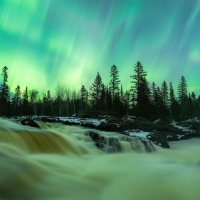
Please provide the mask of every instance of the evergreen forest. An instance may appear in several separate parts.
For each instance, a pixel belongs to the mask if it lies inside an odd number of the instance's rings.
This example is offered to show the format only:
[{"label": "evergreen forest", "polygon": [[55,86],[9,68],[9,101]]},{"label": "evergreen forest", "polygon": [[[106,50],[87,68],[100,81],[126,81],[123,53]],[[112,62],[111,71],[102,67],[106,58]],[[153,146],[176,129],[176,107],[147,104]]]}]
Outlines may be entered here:
[{"label": "evergreen forest", "polygon": [[137,62],[134,67],[133,74],[126,78],[131,81],[131,88],[124,91],[119,77],[119,73],[117,66],[113,65],[110,70],[110,83],[104,84],[99,72],[98,71],[90,88],[86,88],[83,84],[78,91],[72,90],[67,86],[59,84],[55,87],[55,96],[50,95],[52,91],[46,91],[41,94],[37,89],[32,89],[28,86],[25,88],[21,88],[20,85],[16,85],[15,91],[11,92],[8,84],[9,72],[8,67],[3,67],[1,75],[2,77],[2,82],[0,85],[0,116],[5,117],[9,117],[24,116],[29,117],[34,115],[39,117],[42,116],[50,116],[55,117],[68,116],[91,117],[96,117],[104,115],[109,115],[119,117],[130,115],[151,120],[168,118],[177,120],[192,117],[200,117],[200,94],[198,97],[193,91],[189,92],[187,82],[184,76],[180,77],[178,87],[174,90],[172,82],[168,83],[164,80],[159,87],[155,82],[149,83],[147,79],[147,73],[140,62]]}]

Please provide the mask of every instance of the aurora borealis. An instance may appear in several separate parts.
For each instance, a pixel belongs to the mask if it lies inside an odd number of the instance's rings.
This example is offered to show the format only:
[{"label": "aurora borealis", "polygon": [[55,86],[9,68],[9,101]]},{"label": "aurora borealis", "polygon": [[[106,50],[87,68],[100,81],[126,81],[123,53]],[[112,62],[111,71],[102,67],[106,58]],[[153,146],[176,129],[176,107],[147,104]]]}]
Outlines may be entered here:
[{"label": "aurora borealis", "polygon": [[0,0],[0,68],[6,65],[8,67],[9,79],[9,84],[13,89],[19,84],[22,89],[27,86],[41,90],[49,90],[54,91],[54,87],[59,83],[68,85],[73,88],[79,89],[83,83],[88,89],[94,80],[97,73],[99,71],[105,84],[109,83],[110,68],[114,64],[118,67],[120,79],[125,89],[129,89],[130,85],[130,77],[133,73],[133,67],[137,61],[141,62],[147,72],[149,82],[155,81],[158,87],[165,80],[168,84],[172,80],[175,91],[182,75],[186,78],[190,92],[194,91],[198,96],[200,92],[200,1],[196,0],[80,0]]}]

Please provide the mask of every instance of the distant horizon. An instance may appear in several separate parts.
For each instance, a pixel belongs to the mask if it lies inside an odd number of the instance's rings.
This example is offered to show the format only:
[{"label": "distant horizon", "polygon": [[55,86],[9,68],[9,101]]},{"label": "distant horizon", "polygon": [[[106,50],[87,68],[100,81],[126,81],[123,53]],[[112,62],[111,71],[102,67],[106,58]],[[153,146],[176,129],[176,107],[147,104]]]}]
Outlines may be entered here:
[{"label": "distant horizon", "polygon": [[[1,54],[0,65],[1,70],[6,65],[8,69],[9,78],[8,79],[11,90],[14,90],[19,84],[22,90],[27,86],[31,89],[36,87],[39,91],[48,90],[54,93],[55,87],[58,83],[66,85],[78,91],[83,83],[88,90],[95,78],[98,71],[99,72],[105,85],[109,83],[110,75],[110,69],[114,63],[119,71],[119,76],[124,90],[129,89],[131,80],[130,76],[134,74],[133,68],[137,61],[141,62],[147,74],[147,79],[150,84],[154,81],[159,88],[164,80],[168,85],[172,82],[176,94],[181,75],[185,77],[188,84],[188,91],[200,96],[200,82],[199,78],[200,70],[200,43],[199,36],[200,28],[199,24],[200,14],[200,1],[182,0],[147,0],[103,0],[99,1],[89,0],[49,0],[43,1],[39,0],[29,1],[17,0],[19,1],[0,1],[0,56]],[[2,79],[0,76],[0,83]]]}]

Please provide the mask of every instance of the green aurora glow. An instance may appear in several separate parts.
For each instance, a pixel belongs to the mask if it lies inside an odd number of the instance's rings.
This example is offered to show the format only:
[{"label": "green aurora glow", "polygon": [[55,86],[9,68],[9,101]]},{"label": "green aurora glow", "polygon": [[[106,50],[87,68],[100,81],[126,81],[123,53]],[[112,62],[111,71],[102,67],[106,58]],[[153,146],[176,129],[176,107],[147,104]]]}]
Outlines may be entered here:
[{"label": "green aurora glow", "polygon": [[148,74],[148,80],[151,84],[153,80],[159,87],[164,80],[168,82],[173,81],[175,91],[182,75],[186,78],[190,92],[194,91],[198,96],[200,92],[200,1],[196,0],[86,0],[0,0],[0,68],[6,65],[9,70],[9,84],[13,90],[19,84],[23,90],[27,84],[30,88],[36,88],[39,90],[49,90],[54,91],[54,87],[59,83],[68,85],[73,88],[79,89],[83,83],[88,89],[94,80],[97,73],[99,71],[105,84],[109,83],[110,68],[114,64],[118,67],[120,78],[125,89],[129,89],[130,85],[130,77],[133,73],[133,67],[138,60],[142,63]]}]

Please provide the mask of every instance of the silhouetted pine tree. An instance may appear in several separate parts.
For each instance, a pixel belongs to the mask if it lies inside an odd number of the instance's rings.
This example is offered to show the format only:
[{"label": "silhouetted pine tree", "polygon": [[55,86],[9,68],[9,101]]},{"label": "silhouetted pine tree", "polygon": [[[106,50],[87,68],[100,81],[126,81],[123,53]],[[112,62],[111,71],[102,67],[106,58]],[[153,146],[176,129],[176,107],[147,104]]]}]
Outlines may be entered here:
[{"label": "silhouetted pine tree", "polygon": [[136,110],[138,118],[139,117],[143,117],[148,118],[152,117],[150,115],[151,108],[150,97],[150,90],[148,84],[148,82],[147,82],[145,77],[141,77],[140,80],[140,82],[138,86],[137,101]]},{"label": "silhouetted pine tree", "polygon": [[168,98],[168,88],[166,83],[165,80],[162,84],[161,89],[161,97],[162,101],[160,102],[162,102],[161,107],[161,116],[164,117],[169,117],[170,113],[169,114],[168,103],[169,105]]},{"label": "silhouetted pine tree", "polygon": [[131,89],[136,92],[136,96],[135,96],[137,100],[137,98],[138,88],[140,84],[142,79],[140,78],[148,76],[147,75],[147,74],[143,69],[143,68],[142,64],[138,61],[134,67],[134,69],[135,75],[130,76],[133,80],[131,82],[132,84]]},{"label": "silhouetted pine tree", "polygon": [[124,96],[122,84],[121,83],[120,92],[120,98],[122,102],[123,100]]},{"label": "silhouetted pine tree", "polygon": [[12,113],[16,116],[22,115],[21,114],[21,103],[22,105],[21,93],[20,86],[18,85],[15,90],[15,91],[14,95],[12,99],[13,111],[15,113]]},{"label": "silhouetted pine tree", "polygon": [[168,88],[166,83],[165,80],[162,84],[161,90],[163,91],[161,91],[162,95],[163,103],[164,107],[167,107],[168,105]]},{"label": "silhouetted pine tree", "polygon": [[114,101],[115,95],[119,93],[119,85],[120,83],[118,71],[116,66],[114,65],[111,67],[110,74],[111,79],[109,83],[109,88],[111,92],[112,96],[112,101],[113,99]]},{"label": "silhouetted pine tree", "polygon": [[181,107],[181,113],[180,115],[182,118],[183,114],[186,115],[186,111],[187,97],[187,84],[186,80],[184,76],[182,76],[178,86],[178,101]]},{"label": "silhouetted pine tree", "polygon": [[80,93],[81,91],[81,108],[82,112],[84,109],[86,112],[87,108],[87,104],[88,96],[88,92],[83,84],[81,87]]},{"label": "silhouetted pine tree", "polygon": [[186,108],[187,106],[186,112],[186,116],[190,116],[189,117],[193,116],[193,104],[192,99],[190,93],[189,94],[187,99]]},{"label": "silhouetted pine tree", "polygon": [[196,96],[194,92],[192,92],[191,96],[193,107],[193,116],[196,116],[197,102]]},{"label": "silhouetted pine tree", "polygon": [[196,116],[199,116],[200,118],[200,95],[199,95],[196,102],[196,107],[197,105],[196,112]]},{"label": "silhouetted pine tree", "polygon": [[169,95],[169,103],[170,115],[171,119],[173,115],[172,114],[173,111],[172,108],[175,101],[175,96],[173,87],[172,82],[170,82]]},{"label": "silhouetted pine tree", "polygon": [[49,116],[53,116],[53,99],[51,97],[51,93],[49,89],[47,92],[46,101],[45,114]]},{"label": "silhouetted pine tree", "polygon": [[23,110],[22,108],[23,112],[22,112],[24,116],[26,116],[31,113],[28,112],[30,112],[29,108],[28,95],[28,89],[26,86],[25,90],[22,95],[22,106]]},{"label": "silhouetted pine tree", "polygon": [[132,83],[131,90],[133,91],[133,95],[135,95],[134,99],[136,100],[136,105],[135,109],[136,111],[136,115],[140,117],[149,117],[150,113],[150,91],[147,80],[146,79],[147,74],[143,69],[143,67],[140,62],[137,62],[134,68],[135,75],[132,75],[131,78],[134,79],[130,82]]},{"label": "silhouetted pine tree", "polygon": [[173,87],[172,82],[170,82],[170,87],[169,96],[169,100],[170,106],[175,100],[175,96]]},{"label": "silhouetted pine tree", "polygon": [[124,104],[125,114],[127,115],[131,114],[129,113],[130,111],[130,92],[126,91],[124,95]]},{"label": "silhouetted pine tree", "polygon": [[162,96],[161,91],[159,86],[158,86],[155,91],[155,95],[154,99],[155,105],[154,106],[155,110],[154,114],[156,117],[157,118],[163,117],[162,116],[161,112],[162,106]]},{"label": "silhouetted pine tree", "polygon": [[105,90],[106,91],[105,98],[105,110],[107,114],[110,114],[112,109],[112,96],[110,91],[108,87],[106,87]]},{"label": "silhouetted pine tree", "polygon": [[38,115],[38,105],[37,107],[38,94],[39,92],[37,90],[33,89],[29,91],[29,93],[31,108],[32,108],[30,113],[31,113],[32,116],[34,113],[34,115]]},{"label": "silhouetted pine tree", "polygon": [[156,88],[156,84],[154,82],[151,84],[150,91],[150,98],[152,105],[156,105],[156,92],[157,94]]},{"label": "silhouetted pine tree", "polygon": [[160,117],[161,101],[162,103],[161,96],[161,92],[159,87],[156,87],[156,85],[154,81],[151,85],[150,90],[150,95],[151,109],[152,117],[153,119],[157,119]]},{"label": "silhouetted pine tree", "polygon": [[92,107],[95,112],[95,115],[98,115],[99,114],[99,110],[101,102],[100,103],[102,91],[103,86],[102,79],[99,73],[100,72],[98,72],[93,84],[92,85],[90,88],[90,92],[91,102]]},{"label": "silhouetted pine tree", "polygon": [[100,100],[101,104],[100,105],[101,112],[104,113],[106,112],[106,88],[104,84],[102,84],[102,87]]},{"label": "silhouetted pine tree", "polygon": [[8,81],[8,76],[7,72],[8,68],[6,66],[2,68],[2,74],[1,74],[3,77],[3,82],[1,86],[0,84],[0,114],[3,115],[8,116],[9,114],[10,98],[9,100],[10,94],[9,88],[7,83]]}]

